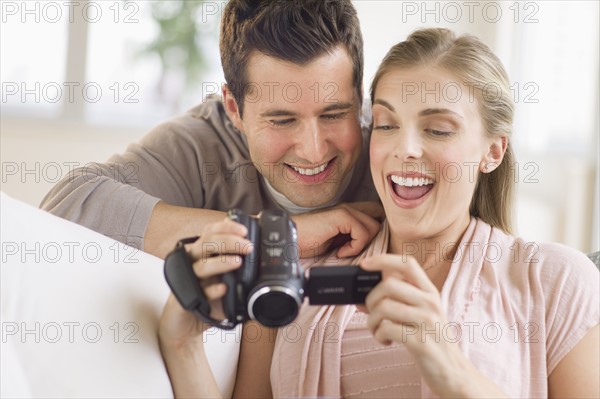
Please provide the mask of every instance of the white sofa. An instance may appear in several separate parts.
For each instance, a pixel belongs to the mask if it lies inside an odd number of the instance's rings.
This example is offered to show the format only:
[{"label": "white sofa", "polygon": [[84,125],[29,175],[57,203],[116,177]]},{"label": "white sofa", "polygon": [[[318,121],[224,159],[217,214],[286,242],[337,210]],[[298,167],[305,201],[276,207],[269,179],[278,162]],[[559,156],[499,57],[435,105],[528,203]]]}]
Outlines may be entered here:
[{"label": "white sofa", "polygon": [[[173,397],[171,385],[159,351],[157,332],[158,321],[169,290],[164,278],[162,260],[132,248],[85,228],[54,216],[2,194],[1,199],[1,313],[2,339],[0,343],[1,361],[1,397],[137,397]],[[211,366],[223,393],[230,397],[233,384],[239,349],[239,330],[230,332],[212,329],[207,332],[205,342]]]}]

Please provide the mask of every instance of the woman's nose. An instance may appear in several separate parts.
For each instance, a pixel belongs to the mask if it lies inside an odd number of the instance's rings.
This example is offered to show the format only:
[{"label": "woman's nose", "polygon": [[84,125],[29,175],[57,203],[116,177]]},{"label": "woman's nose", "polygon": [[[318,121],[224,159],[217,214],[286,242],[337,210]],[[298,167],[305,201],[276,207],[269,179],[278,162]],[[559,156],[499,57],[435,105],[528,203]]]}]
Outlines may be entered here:
[{"label": "woman's nose", "polygon": [[397,135],[397,139],[394,144],[394,156],[403,161],[420,158],[423,155],[422,138],[417,128],[408,128],[403,130]]}]

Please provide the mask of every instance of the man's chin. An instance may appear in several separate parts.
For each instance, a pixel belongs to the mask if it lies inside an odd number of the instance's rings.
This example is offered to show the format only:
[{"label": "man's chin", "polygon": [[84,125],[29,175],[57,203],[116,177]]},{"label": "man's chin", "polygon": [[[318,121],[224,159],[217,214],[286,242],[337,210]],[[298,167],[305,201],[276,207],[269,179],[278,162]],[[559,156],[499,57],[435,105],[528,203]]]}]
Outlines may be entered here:
[{"label": "man's chin", "polygon": [[333,190],[328,190],[323,189],[319,190],[308,190],[311,192],[296,193],[292,193],[286,194],[286,197],[293,203],[297,206],[305,208],[319,208],[329,204],[329,203],[333,201],[336,195],[337,191]]}]

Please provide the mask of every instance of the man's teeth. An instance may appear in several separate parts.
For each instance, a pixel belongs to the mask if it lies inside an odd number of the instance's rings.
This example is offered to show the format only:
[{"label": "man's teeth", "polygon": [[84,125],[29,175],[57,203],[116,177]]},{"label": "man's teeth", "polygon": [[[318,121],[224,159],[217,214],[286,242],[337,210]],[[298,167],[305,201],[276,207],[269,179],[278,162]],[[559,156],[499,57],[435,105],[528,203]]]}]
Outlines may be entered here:
[{"label": "man's teeth", "polygon": [[328,164],[329,163],[326,163],[322,165],[313,169],[306,169],[300,168],[290,165],[294,170],[303,175],[311,176],[314,175],[318,174],[324,171]]},{"label": "man's teeth", "polygon": [[412,178],[408,177],[407,178],[393,175],[391,177],[392,182],[398,185],[410,187],[417,186],[429,185],[434,183],[433,179],[422,177],[418,178],[416,177]]}]

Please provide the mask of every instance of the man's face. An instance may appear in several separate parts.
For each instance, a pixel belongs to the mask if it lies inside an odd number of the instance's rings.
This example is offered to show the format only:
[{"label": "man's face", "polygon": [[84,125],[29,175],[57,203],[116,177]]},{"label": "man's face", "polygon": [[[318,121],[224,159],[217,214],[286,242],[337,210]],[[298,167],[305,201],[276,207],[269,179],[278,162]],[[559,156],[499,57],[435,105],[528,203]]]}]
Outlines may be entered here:
[{"label": "man's face", "polygon": [[346,51],[340,48],[307,64],[301,66],[257,53],[251,56],[248,65],[249,89],[244,101],[243,120],[237,112],[232,119],[237,128],[246,136],[251,158],[257,168],[275,189],[297,205],[305,207],[315,207],[325,204],[334,198],[340,189],[340,185],[358,159],[362,144],[358,98],[352,83],[353,79],[352,63]]}]

